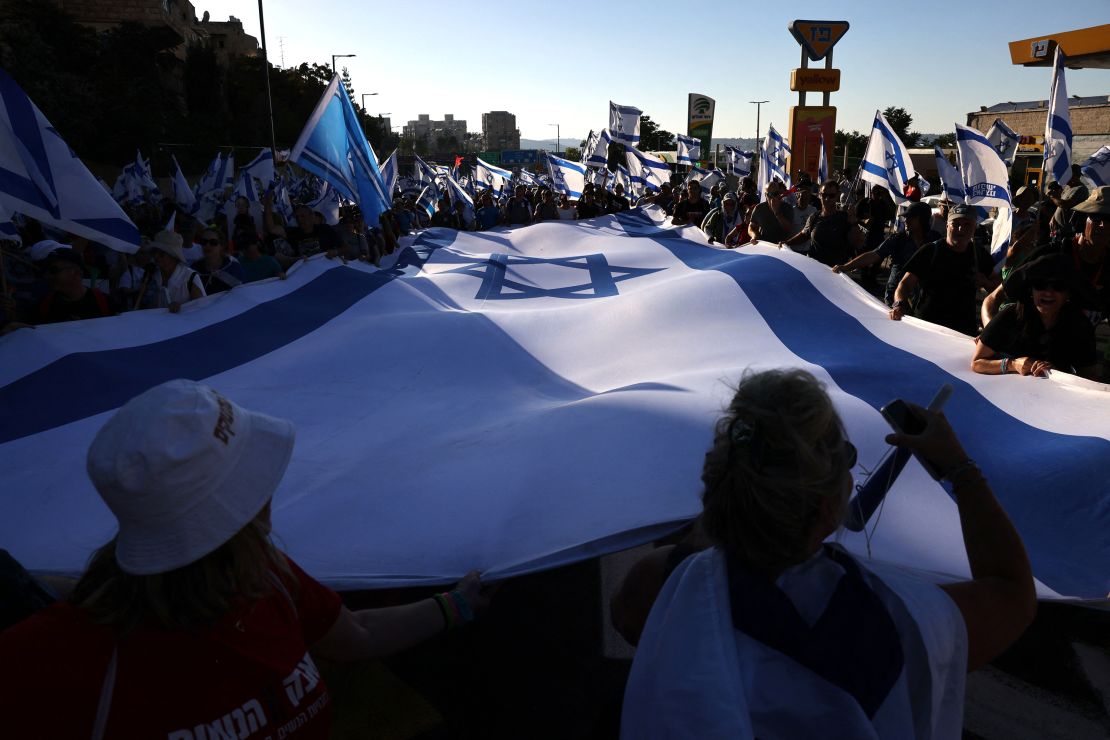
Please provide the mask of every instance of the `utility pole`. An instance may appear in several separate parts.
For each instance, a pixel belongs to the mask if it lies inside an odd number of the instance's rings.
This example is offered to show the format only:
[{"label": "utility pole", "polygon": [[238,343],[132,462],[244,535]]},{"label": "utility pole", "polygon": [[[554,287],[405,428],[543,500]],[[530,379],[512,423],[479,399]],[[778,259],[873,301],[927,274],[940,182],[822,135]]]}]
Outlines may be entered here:
[{"label": "utility pole", "polygon": [[761,105],[770,102],[767,100],[760,101],[748,101],[752,104],[757,105],[757,114],[756,137],[757,145],[760,140],[761,136],[760,119],[761,109]]},{"label": "utility pole", "polygon": [[274,126],[273,109],[269,73],[269,67],[264,22],[263,0],[258,0],[258,5],[263,63],[263,67],[265,79],[265,86],[269,111],[271,151],[275,167],[277,163],[276,154],[276,136]]}]

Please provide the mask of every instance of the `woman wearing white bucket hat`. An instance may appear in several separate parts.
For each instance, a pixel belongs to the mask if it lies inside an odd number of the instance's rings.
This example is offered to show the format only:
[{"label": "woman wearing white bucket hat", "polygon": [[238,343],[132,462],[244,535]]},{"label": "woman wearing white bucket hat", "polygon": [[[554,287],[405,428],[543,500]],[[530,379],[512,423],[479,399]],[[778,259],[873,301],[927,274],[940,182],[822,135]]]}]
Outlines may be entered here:
[{"label": "woman wearing white bucket hat", "polygon": [[160,305],[167,308],[172,313],[177,313],[183,303],[207,296],[198,274],[184,263],[185,258],[182,246],[183,241],[180,235],[170,231],[161,231],[156,234],[149,244],[150,248],[154,250],[154,263],[157,267],[157,277],[162,296]]},{"label": "woman wearing white bucket hat", "polygon": [[8,676],[19,676],[0,695],[5,737],[265,737],[328,738],[331,728],[330,696],[311,655],[339,661],[363,660],[399,651],[471,618],[489,603],[476,573],[468,574],[454,591],[407,605],[353,612],[342,606],[338,595],[306,574],[270,542],[270,501],[291,458],[294,436],[292,423],[239,407],[204,385],[175,379],[129,400],[99,431],[88,452],[88,475],[120,524],[116,537],[97,552],[67,603],[56,604],[0,634],[0,649]]}]

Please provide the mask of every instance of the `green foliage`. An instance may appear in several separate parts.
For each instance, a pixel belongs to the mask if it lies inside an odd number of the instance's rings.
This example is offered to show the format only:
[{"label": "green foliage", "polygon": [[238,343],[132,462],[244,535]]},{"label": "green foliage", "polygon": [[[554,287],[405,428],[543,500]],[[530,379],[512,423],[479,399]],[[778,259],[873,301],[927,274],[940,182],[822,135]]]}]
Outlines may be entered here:
[{"label": "green foliage", "polygon": [[883,114],[893,131],[899,138],[907,149],[917,148],[920,135],[909,130],[912,123],[913,119],[911,114],[903,108],[891,106],[884,110]]},{"label": "green foliage", "polygon": [[952,133],[947,133],[936,137],[933,142],[933,145],[937,146],[943,149],[951,148],[955,148],[956,144],[956,136],[954,132]]},{"label": "green foliage", "polygon": [[582,147],[567,147],[561,156],[566,159],[575,162],[580,161],[582,155],[581,150]]},{"label": "green foliage", "polygon": [[640,140],[639,149],[643,151],[670,151],[676,147],[675,137],[673,133],[662,129],[644,113],[640,120]]}]

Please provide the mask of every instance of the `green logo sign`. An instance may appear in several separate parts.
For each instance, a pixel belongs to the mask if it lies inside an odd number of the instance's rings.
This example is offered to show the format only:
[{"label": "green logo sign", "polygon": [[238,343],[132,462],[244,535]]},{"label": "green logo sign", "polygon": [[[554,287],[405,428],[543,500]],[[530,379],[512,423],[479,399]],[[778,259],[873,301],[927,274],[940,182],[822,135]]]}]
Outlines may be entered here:
[{"label": "green logo sign", "polygon": [[700,114],[704,114],[708,112],[711,106],[710,101],[704,97],[699,97],[694,101],[693,106],[694,112]]}]

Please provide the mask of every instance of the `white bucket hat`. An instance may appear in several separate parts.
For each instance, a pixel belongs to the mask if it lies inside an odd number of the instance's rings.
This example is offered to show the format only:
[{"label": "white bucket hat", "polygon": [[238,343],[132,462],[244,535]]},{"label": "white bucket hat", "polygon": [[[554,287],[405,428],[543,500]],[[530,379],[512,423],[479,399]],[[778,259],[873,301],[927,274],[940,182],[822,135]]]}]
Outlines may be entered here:
[{"label": "white bucket hat", "polygon": [[131,399],[112,416],[96,435],[87,454],[87,471],[94,485],[119,522],[115,556],[122,571],[135,575],[150,575],[174,570],[196,561],[220,547],[256,517],[274,493],[291,458],[295,433],[291,422],[243,409],[202,384],[181,379],[163,383]]}]

